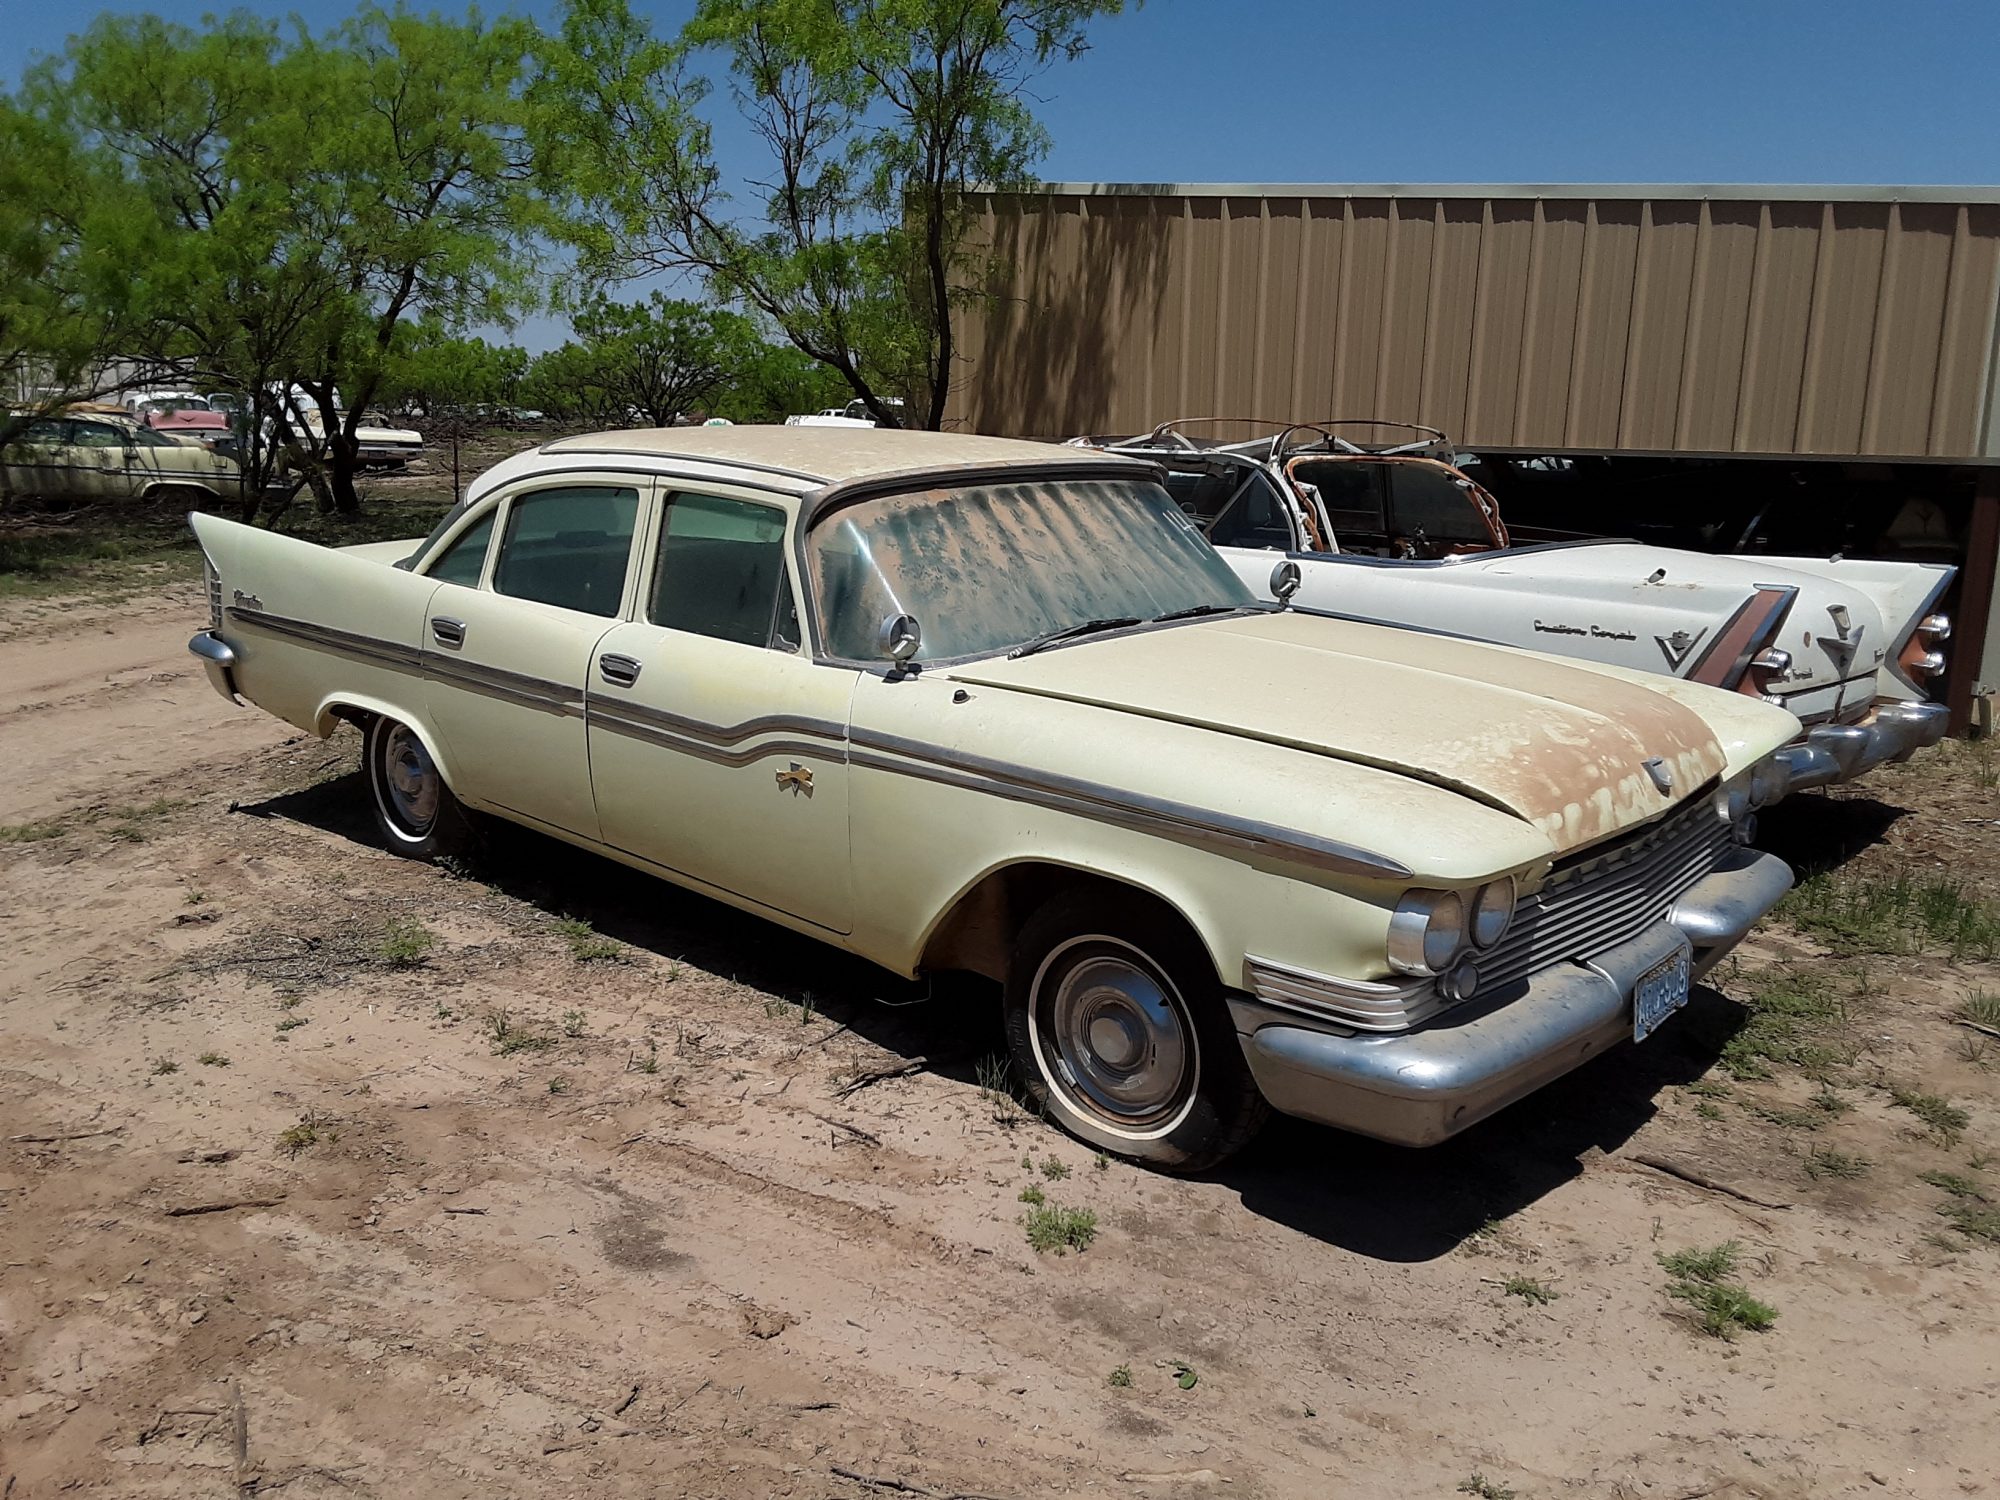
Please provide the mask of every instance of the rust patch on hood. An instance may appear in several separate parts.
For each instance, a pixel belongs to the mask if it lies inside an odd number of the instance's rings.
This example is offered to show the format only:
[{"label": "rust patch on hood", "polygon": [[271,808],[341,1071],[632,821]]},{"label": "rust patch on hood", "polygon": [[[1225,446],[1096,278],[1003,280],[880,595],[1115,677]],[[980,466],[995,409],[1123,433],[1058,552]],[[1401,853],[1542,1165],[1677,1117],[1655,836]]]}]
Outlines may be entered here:
[{"label": "rust patch on hood", "polygon": [[[1081,644],[1014,661],[987,661],[949,669],[950,676],[1195,725],[1381,768],[1452,789],[1533,823],[1560,855],[1595,843],[1674,808],[1724,769],[1726,755],[1703,717],[1663,694],[1550,659],[1443,637],[1292,613],[1213,620]],[[1656,758],[1672,773],[1671,789],[1663,793],[1644,763]]]}]

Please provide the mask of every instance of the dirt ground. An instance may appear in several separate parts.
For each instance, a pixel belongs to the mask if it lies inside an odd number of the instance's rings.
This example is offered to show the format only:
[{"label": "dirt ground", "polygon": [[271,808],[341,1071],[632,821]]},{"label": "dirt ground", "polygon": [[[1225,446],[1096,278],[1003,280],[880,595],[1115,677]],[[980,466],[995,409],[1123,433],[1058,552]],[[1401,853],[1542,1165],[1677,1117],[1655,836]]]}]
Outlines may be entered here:
[{"label": "dirt ground", "polygon": [[[1675,1022],[1441,1149],[1414,1154],[1281,1120],[1225,1171],[1183,1182],[1108,1163],[981,1088],[979,1062],[1000,1047],[987,994],[915,989],[755,920],[524,834],[501,834],[465,869],[421,868],[386,855],[363,814],[350,731],[323,745],[213,695],[183,649],[203,610],[193,586],[102,604],[33,602],[0,616],[0,1389],[0,1495],[557,1497],[970,1495],[1783,1497],[2000,1495],[2000,1247],[1946,1221],[2000,1197],[2000,1124],[1986,1034],[1952,1021],[1968,993],[2000,989],[2000,964],[1927,956],[1838,957],[1773,924]],[[1993,899],[2000,803],[1984,761],[1959,748],[1881,775],[1854,796],[1800,798],[1766,825],[1777,848],[1851,871],[1946,868]],[[1728,1070],[1725,1052],[1772,974],[1807,975],[1839,999],[1818,1061]],[[1710,1337],[1669,1293],[1662,1253],[1738,1241],[1737,1281],[1778,1314],[1768,1332]],[[1036,1254],[1022,1232],[1027,1188],[1098,1216],[1082,1253]],[[1925,1123],[1896,1090],[1934,1094],[1967,1112]]]}]

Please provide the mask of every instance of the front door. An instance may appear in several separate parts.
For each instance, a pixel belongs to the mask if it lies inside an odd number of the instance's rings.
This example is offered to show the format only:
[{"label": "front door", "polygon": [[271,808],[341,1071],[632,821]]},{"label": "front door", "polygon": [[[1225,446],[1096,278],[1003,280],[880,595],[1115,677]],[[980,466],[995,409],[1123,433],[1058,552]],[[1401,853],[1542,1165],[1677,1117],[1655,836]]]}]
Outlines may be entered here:
[{"label": "front door", "polygon": [[618,626],[598,642],[588,685],[590,757],[603,841],[708,885],[839,933],[852,926],[845,744],[849,703],[858,672],[815,664],[803,649],[787,555],[785,510],[747,494],[678,492],[668,495],[633,622]]},{"label": "front door", "polygon": [[631,481],[566,475],[559,481],[526,482],[499,505],[485,556],[452,554],[429,571],[443,580],[430,600],[422,647],[430,713],[458,771],[458,793],[474,803],[491,804],[594,840],[598,835],[584,720],[585,684],[602,638],[613,629],[631,584],[633,541],[639,530],[644,492]]}]

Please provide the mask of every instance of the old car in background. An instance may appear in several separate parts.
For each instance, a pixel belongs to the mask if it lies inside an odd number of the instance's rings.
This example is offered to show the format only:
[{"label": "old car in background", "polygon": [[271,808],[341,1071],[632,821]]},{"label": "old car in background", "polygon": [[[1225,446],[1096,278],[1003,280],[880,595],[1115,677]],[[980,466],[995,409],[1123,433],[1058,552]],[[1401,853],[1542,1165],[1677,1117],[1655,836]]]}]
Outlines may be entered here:
[{"label": "old car in background", "polygon": [[1510,530],[1494,497],[1453,463],[1443,433],[1419,427],[1414,442],[1362,444],[1349,432],[1409,425],[1373,422],[1301,424],[1238,443],[1203,440],[1196,421],[1165,425],[1140,438],[1087,442],[1162,463],[1181,505],[1250,585],[1264,585],[1276,553],[1297,560],[1303,573],[1297,604],[1351,617],[1453,633],[1710,684],[1782,704],[1802,721],[1809,757],[1796,768],[1799,787],[1842,781],[1939,740],[1949,712],[1926,696],[1943,672],[1950,620],[1933,609],[1956,571],[1940,563],[1714,556],[1633,543],[1595,540],[1534,541]]},{"label": "old car in background", "polygon": [[133,414],[151,430],[186,443],[235,457],[239,456],[239,442],[228,415],[211,408],[207,402],[199,399],[172,398],[163,400],[151,400],[140,403]]},{"label": "old car in background", "polygon": [[860,954],[901,975],[961,969],[997,979],[1020,1078],[1058,1123],[1105,1150],[1173,1170],[1198,1170],[1242,1145],[1268,1107],[1409,1145],[1446,1138],[1615,1044],[1648,1036],[1791,884],[1786,865],[1747,846],[1759,808],[1784,792],[1795,718],[1754,698],[1666,678],[1302,612],[1255,599],[1179,509],[1151,461],[1036,444],[922,432],[739,427],[615,432],[554,440],[488,470],[426,540],[334,550],[201,514],[192,519],[208,564],[210,621],[190,643],[218,690],[324,737],[344,720],[361,727],[367,798],[389,849],[425,858],[457,846],[475,809],[549,833]]},{"label": "old car in background", "polygon": [[[362,468],[399,469],[424,456],[424,438],[418,430],[362,422],[355,429],[358,463]],[[324,438],[326,429],[325,418],[316,399],[295,384],[286,398],[289,414],[314,439]],[[345,413],[338,403],[336,391],[335,421],[345,420]]]},{"label": "old car in background", "polygon": [[0,453],[6,488],[12,494],[78,503],[132,499],[192,506],[238,503],[244,482],[241,469],[234,457],[180,441],[147,426],[100,411],[56,414],[32,419]]}]

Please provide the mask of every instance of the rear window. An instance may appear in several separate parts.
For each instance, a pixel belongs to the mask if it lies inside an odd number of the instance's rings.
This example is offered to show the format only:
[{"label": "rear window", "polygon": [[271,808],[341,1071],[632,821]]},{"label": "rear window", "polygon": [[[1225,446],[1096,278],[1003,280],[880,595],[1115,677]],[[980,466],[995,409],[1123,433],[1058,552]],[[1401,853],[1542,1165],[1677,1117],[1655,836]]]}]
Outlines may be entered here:
[{"label": "rear window", "polygon": [[603,486],[572,486],[523,494],[513,499],[492,582],[495,592],[603,617],[618,614],[639,502],[637,489]]}]

